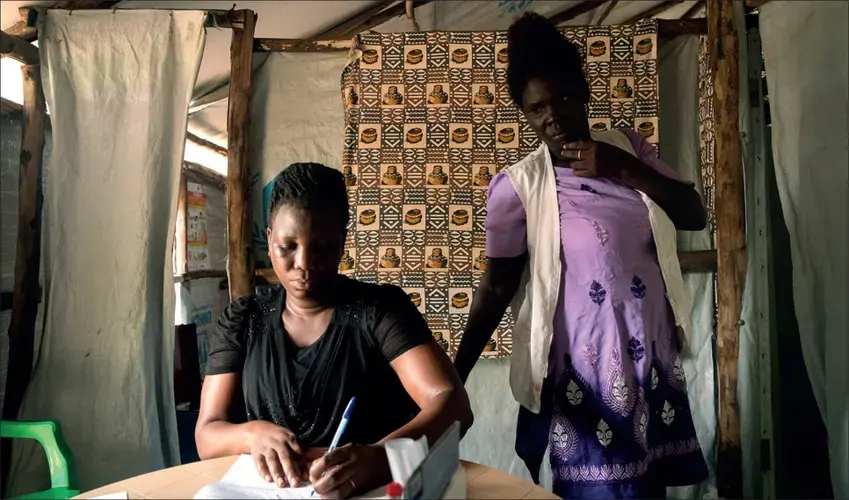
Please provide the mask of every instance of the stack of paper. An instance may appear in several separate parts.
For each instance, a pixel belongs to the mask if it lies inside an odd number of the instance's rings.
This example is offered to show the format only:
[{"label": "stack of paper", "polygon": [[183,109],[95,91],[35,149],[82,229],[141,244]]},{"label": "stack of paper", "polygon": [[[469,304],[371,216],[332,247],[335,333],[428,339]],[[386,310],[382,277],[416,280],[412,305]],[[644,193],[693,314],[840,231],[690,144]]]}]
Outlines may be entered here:
[{"label": "stack of paper", "polygon": [[[195,496],[195,500],[221,500],[237,498],[250,499],[318,499],[319,495],[312,495],[312,487],[308,486],[296,488],[279,488],[275,484],[264,481],[257,471],[253,459],[248,455],[241,455],[220,482],[208,485],[201,489]],[[375,499],[385,498],[385,488],[381,488],[358,498]]]},{"label": "stack of paper", "polygon": [[[421,498],[422,493],[432,493],[436,496],[459,499],[465,498],[465,475],[459,464],[459,424],[455,423],[435,445],[433,449],[429,449],[426,436],[416,440],[404,438],[387,442],[385,447],[393,481],[407,488],[409,482],[410,491],[404,496],[408,498]],[[197,500],[222,500],[234,498],[257,499],[316,499],[311,486],[296,488],[279,488],[275,484],[266,482],[259,474],[250,455],[241,455],[220,482],[205,486],[193,497]],[[385,494],[385,486],[357,498],[368,499],[377,499],[388,498]]]}]

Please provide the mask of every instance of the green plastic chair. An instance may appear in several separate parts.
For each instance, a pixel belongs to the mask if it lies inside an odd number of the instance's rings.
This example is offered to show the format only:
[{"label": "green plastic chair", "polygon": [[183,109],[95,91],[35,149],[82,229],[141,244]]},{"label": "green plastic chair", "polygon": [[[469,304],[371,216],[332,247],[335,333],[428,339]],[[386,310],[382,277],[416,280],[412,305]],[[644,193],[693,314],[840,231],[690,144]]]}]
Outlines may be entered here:
[{"label": "green plastic chair", "polygon": [[50,471],[51,489],[24,495],[16,498],[23,500],[28,499],[66,499],[79,495],[75,459],[62,434],[60,423],[54,420],[40,421],[19,421],[1,420],[0,425],[0,437],[15,439],[33,439],[39,442],[44,449]]}]

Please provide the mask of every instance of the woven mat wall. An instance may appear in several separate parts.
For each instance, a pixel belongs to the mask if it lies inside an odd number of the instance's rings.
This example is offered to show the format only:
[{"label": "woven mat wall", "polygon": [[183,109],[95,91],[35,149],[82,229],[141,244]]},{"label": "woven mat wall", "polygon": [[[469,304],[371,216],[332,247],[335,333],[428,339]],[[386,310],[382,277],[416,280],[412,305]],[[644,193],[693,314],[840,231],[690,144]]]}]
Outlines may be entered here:
[{"label": "woven mat wall", "polygon": [[[424,315],[440,344],[453,356],[467,320],[471,299],[486,265],[485,242],[486,193],[490,178],[537,148],[538,140],[510,99],[506,83],[506,32],[424,32],[418,33],[360,35],[362,56],[345,69],[342,79],[346,123],[343,169],[348,179],[352,218],[340,271],[367,282],[395,284],[404,288]],[[586,71],[591,90],[589,114],[593,130],[632,127],[656,144],[658,132],[657,23],[651,20],[625,26],[572,27],[562,30],[586,57]],[[512,352],[511,317],[507,314],[486,349],[483,356],[505,357]]]}]

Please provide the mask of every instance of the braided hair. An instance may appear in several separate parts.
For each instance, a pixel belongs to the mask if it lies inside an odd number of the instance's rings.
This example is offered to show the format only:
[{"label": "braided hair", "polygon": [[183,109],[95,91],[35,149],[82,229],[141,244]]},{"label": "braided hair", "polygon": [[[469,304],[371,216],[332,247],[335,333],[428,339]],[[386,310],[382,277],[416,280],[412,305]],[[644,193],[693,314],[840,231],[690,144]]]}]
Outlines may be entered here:
[{"label": "braided hair", "polygon": [[534,12],[528,12],[512,23],[508,30],[508,51],[509,65],[507,71],[507,80],[512,100],[520,108],[522,107],[523,95],[528,82],[535,78],[550,78],[561,81],[574,90],[577,95],[588,102],[589,96],[589,86],[583,73],[581,56],[576,46],[566,39],[548,19]]},{"label": "braided hair", "polygon": [[345,183],[342,173],[323,164],[311,163],[293,163],[282,171],[275,179],[272,189],[268,217],[270,224],[281,206],[287,205],[308,210],[320,210],[338,219],[340,225],[340,229],[344,232],[349,221],[349,206]]}]

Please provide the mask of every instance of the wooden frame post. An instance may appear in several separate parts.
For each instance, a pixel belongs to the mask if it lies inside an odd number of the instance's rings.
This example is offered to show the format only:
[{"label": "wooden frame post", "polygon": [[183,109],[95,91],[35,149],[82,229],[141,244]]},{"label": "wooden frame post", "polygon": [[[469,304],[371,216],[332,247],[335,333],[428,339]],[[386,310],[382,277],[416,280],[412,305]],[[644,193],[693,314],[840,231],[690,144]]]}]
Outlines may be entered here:
[{"label": "wooden frame post", "polygon": [[714,74],[714,101],[716,120],[716,241],[717,245],[718,317],[716,350],[718,393],[718,434],[719,438],[717,464],[718,494],[723,498],[742,498],[742,457],[740,423],[737,395],[738,383],[738,361],[743,289],[746,270],[744,186],[739,126],[739,38],[736,27],[733,0],[713,0],[707,2],[710,61]]},{"label": "wooden frame post", "polygon": [[252,66],[256,15],[251,9],[235,13],[242,16],[244,22],[242,27],[234,26],[231,45],[231,70],[229,91],[228,128],[228,164],[226,198],[227,202],[228,271],[230,298],[234,299],[252,293],[254,289],[254,260],[251,243],[251,232],[252,217],[248,135],[250,123],[252,84]]},{"label": "wooden frame post", "polygon": [[[46,107],[39,64],[29,64],[22,67],[24,101],[22,119],[22,136],[20,157],[17,241],[14,280],[13,305],[9,330],[9,355],[4,404],[2,413],[3,419],[13,420],[17,418],[26,390],[31,379],[36,321],[41,291],[39,279],[41,240],[41,215],[43,200],[42,185],[42,164],[45,139],[45,125]],[[5,439],[2,445],[3,471],[3,484],[7,484],[6,480],[11,449],[10,441]]]}]

